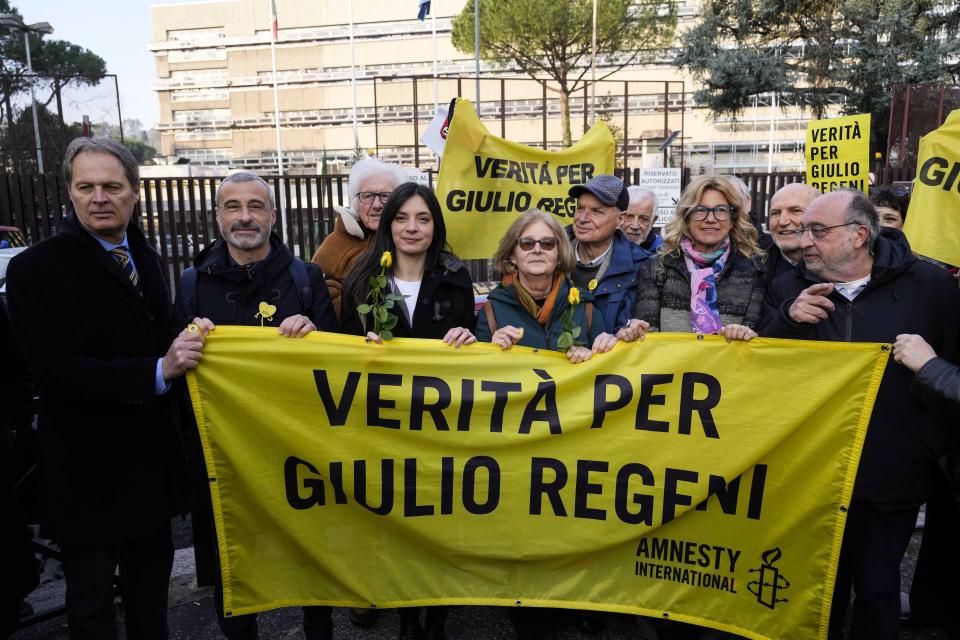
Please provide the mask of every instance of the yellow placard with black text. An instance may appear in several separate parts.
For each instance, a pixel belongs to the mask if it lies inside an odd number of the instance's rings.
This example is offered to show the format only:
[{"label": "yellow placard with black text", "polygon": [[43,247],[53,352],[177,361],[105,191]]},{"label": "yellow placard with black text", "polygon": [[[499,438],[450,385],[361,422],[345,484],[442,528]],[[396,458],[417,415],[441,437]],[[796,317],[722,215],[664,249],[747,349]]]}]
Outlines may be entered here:
[{"label": "yellow placard with black text", "polygon": [[919,145],[917,177],[914,181],[910,203],[903,229],[913,250],[920,254],[954,266],[960,265],[960,109],[951,112],[942,126],[921,138]]},{"label": "yellow placard with black text", "polygon": [[755,639],[826,639],[834,575],[861,447],[888,354],[880,345],[756,339],[749,343],[693,334],[655,334],[574,366],[560,353],[476,343],[456,350],[436,341],[397,339],[378,346],[358,337],[313,332],[302,339],[282,338],[271,328],[219,326],[208,336],[201,365],[187,376],[210,478],[227,614],[238,615],[280,607],[313,605],[393,607],[466,604],[604,610],[691,622]]},{"label": "yellow placard with black text", "polygon": [[830,192],[842,188],[851,188],[867,193],[869,186],[870,114],[857,115],[810,121],[807,128],[805,152],[806,168],[806,182],[823,193]]},{"label": "yellow placard with black text", "polygon": [[478,117],[469,101],[458,98],[450,125],[435,190],[442,207],[449,245],[463,259],[486,259],[494,255],[500,239],[517,216],[533,208],[555,215],[565,225],[571,222],[577,202],[567,194],[571,186],[586,183],[593,175],[613,173],[615,144],[612,134],[604,122],[598,121],[571,147],[557,151],[537,149],[492,135]]}]

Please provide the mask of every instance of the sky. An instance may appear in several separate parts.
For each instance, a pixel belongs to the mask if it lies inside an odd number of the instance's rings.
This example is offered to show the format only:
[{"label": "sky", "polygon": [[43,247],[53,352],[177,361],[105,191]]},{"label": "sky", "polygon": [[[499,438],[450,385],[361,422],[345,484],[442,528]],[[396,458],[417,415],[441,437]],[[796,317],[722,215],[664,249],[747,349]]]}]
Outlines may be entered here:
[{"label": "sky", "polygon": [[147,129],[152,127],[159,121],[159,108],[157,94],[151,89],[156,76],[152,53],[146,48],[151,39],[150,4],[182,4],[188,0],[95,0],[91,2],[72,0],[11,0],[11,4],[18,9],[27,23],[49,22],[55,30],[51,38],[66,40],[91,50],[105,60],[108,73],[117,75],[123,119],[139,119]]}]

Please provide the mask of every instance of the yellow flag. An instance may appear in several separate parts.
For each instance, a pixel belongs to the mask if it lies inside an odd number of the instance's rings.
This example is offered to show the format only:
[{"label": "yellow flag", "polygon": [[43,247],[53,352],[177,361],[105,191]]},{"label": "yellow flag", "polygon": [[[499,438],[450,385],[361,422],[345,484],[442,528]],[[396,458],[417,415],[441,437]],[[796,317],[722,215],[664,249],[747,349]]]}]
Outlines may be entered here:
[{"label": "yellow flag", "polygon": [[278,607],[309,605],[389,607],[474,604],[606,610],[696,623],[748,637],[784,640],[826,638],[834,575],[862,443],[887,357],[880,345],[756,339],[749,343],[692,334],[657,334],[572,366],[562,353],[476,344],[454,350],[438,341],[397,339],[383,345],[367,344],[362,338],[314,332],[303,339],[282,338],[269,328],[220,326],[207,339],[202,364],[187,376],[209,474],[222,569],[225,611],[234,616]]},{"label": "yellow flag", "polygon": [[614,173],[615,142],[606,124],[598,120],[574,146],[558,151],[548,151],[527,146],[491,135],[478,117],[469,101],[458,98],[450,126],[435,191],[442,206],[449,242],[455,253],[466,259],[485,259],[493,255],[503,234],[518,215],[533,208],[556,215],[563,225],[571,223],[577,201],[568,196],[569,187],[587,182],[593,175]]},{"label": "yellow flag", "polygon": [[842,188],[851,188],[867,193],[869,185],[869,166],[870,113],[808,122],[805,151],[806,167],[806,183],[825,193]]},{"label": "yellow flag", "polygon": [[917,179],[916,177],[904,230],[913,251],[951,265],[960,265],[960,109],[951,112],[942,126],[921,138],[919,146]]}]

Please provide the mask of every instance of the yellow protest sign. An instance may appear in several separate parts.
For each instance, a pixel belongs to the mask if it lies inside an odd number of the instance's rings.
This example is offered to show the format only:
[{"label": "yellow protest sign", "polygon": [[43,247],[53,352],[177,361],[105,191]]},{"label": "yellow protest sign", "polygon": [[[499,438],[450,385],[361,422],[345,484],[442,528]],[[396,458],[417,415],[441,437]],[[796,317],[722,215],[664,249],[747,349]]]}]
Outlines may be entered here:
[{"label": "yellow protest sign", "polygon": [[660,333],[574,366],[560,353],[478,344],[454,350],[436,341],[397,339],[383,345],[365,344],[364,338],[318,333],[297,340],[278,337],[274,329],[220,326],[208,337],[201,365],[187,377],[207,462],[223,574],[225,611],[235,615],[290,605],[391,606],[480,604],[605,610],[692,622],[753,638],[799,639],[826,638],[834,574],[860,452],[887,355],[879,345],[758,339],[728,344],[720,337]]},{"label": "yellow protest sign", "polygon": [[485,259],[493,255],[503,234],[518,215],[533,208],[556,215],[563,224],[571,223],[577,201],[567,195],[571,186],[585,183],[596,174],[613,174],[615,142],[606,124],[598,120],[574,146],[558,151],[548,151],[527,146],[491,135],[478,117],[469,101],[458,98],[448,133],[435,190],[443,209],[448,241],[456,254],[465,259]]},{"label": "yellow protest sign", "polygon": [[806,183],[825,193],[842,188],[852,188],[866,193],[869,186],[869,166],[870,114],[857,115],[810,121],[807,130],[805,153],[806,165]]},{"label": "yellow protest sign", "polygon": [[960,109],[951,112],[942,126],[921,138],[918,156],[918,172],[914,184],[904,230],[913,251],[951,265],[960,265]]}]

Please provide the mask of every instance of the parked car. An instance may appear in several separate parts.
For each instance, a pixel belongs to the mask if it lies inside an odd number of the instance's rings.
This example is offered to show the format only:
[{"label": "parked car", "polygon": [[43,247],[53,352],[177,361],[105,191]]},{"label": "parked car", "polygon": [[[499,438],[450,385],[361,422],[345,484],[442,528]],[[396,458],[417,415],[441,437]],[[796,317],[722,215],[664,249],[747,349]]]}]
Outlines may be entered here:
[{"label": "parked car", "polygon": [[16,247],[0,248],[0,297],[5,299],[6,287],[6,272],[9,261],[16,255],[24,251],[28,247],[22,246]]},{"label": "parked car", "polygon": [[0,248],[25,247],[27,243],[21,230],[17,227],[5,226],[0,226]]}]

